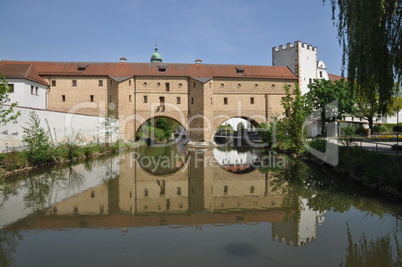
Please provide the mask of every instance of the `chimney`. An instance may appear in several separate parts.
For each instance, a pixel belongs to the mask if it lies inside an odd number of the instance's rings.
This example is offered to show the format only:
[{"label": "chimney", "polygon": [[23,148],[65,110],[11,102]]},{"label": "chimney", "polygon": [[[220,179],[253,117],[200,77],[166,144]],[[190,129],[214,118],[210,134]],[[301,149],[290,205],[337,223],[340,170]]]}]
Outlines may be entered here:
[{"label": "chimney", "polygon": [[201,64],[202,62],[202,60],[200,59],[196,59],[195,62],[197,64]]},{"label": "chimney", "polygon": [[120,63],[124,63],[128,60],[124,57],[121,57],[120,59]]}]

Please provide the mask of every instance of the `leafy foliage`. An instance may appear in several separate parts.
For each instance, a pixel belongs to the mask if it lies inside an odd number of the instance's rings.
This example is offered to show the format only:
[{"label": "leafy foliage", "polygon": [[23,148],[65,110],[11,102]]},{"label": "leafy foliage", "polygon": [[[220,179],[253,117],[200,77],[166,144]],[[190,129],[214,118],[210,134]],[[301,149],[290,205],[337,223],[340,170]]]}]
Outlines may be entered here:
[{"label": "leafy foliage", "polygon": [[378,85],[378,101],[380,113],[384,114],[390,104],[390,100],[393,93],[394,80],[402,81],[402,50],[401,46],[402,42],[402,2],[398,0],[331,0],[334,21],[337,14],[337,22],[339,42],[343,47],[343,64],[347,66],[348,76],[351,88],[355,87],[359,95],[366,96],[374,95],[376,88],[370,85],[374,84]]},{"label": "leafy foliage", "polygon": [[10,103],[9,93],[10,95],[10,88],[7,81],[4,76],[0,73],[0,123],[2,124],[6,124],[9,122],[17,123],[17,119],[20,115],[19,111],[15,113],[14,112],[14,108],[17,106],[18,102]]},{"label": "leafy foliage", "polygon": [[45,164],[54,161],[52,147],[50,142],[48,133],[44,129],[40,124],[40,120],[38,116],[34,111],[30,111],[30,122],[26,123],[29,125],[27,127],[23,127],[23,135],[22,140],[27,146],[26,153],[28,161],[30,165],[35,166]]},{"label": "leafy foliage", "polygon": [[322,124],[321,135],[325,137],[325,123],[339,119],[341,119],[344,114],[354,114],[355,97],[353,91],[349,90],[347,81],[343,80],[336,81],[334,82],[330,80],[320,79],[315,79],[313,83],[308,85],[310,91],[304,95],[307,108],[310,112],[314,112],[312,118],[319,119],[323,122]]},{"label": "leafy foliage", "polygon": [[287,95],[282,99],[281,103],[284,109],[284,118],[277,123],[276,131],[277,135],[277,139],[280,150],[285,150],[291,153],[300,154],[303,147],[304,139],[305,134],[304,133],[303,124],[306,119],[307,115],[307,111],[305,108],[305,103],[300,90],[300,89],[297,83],[292,95],[290,92],[290,86],[286,84],[284,88]]}]

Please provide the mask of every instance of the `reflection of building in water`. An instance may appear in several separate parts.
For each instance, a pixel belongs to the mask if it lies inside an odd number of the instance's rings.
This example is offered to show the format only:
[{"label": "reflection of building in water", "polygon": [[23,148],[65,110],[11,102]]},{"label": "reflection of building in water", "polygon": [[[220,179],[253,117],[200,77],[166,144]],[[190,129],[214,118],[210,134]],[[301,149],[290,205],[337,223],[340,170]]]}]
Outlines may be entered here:
[{"label": "reflection of building in water", "polygon": [[324,222],[325,216],[325,211],[323,212],[314,211],[308,206],[307,199],[300,199],[300,216],[293,216],[286,222],[280,222],[272,224],[272,237],[277,240],[281,242],[286,242],[287,245],[303,246],[303,245],[316,239],[317,222],[320,226]]},{"label": "reflection of building in water", "polygon": [[[255,170],[248,173],[237,174],[226,170],[211,160],[215,159],[213,151],[190,151],[188,160],[183,167],[176,172],[165,175],[154,175],[141,167],[135,159],[128,153],[121,157],[120,173],[117,177],[56,204],[49,208],[46,212],[46,216],[40,220],[34,221],[37,228],[58,221],[58,216],[65,221],[67,216],[71,225],[92,225],[126,227],[135,226],[174,225],[190,225],[224,223],[273,222],[273,232],[276,236],[299,243],[315,236],[315,229],[310,228],[312,213],[306,205],[300,220],[293,218],[296,211],[292,209],[293,203],[283,202],[287,195],[285,188],[273,188],[270,182],[275,179],[273,175]],[[287,216],[290,223],[282,223]],[[246,158],[253,158],[252,154]]]},{"label": "reflection of building in water", "polygon": [[222,166],[225,170],[236,173],[249,172],[253,171],[255,168],[255,164],[259,156],[259,151],[255,150],[250,150],[243,152],[239,152],[236,150],[229,150],[225,151],[217,149],[216,148],[213,152],[215,158],[221,167]]}]

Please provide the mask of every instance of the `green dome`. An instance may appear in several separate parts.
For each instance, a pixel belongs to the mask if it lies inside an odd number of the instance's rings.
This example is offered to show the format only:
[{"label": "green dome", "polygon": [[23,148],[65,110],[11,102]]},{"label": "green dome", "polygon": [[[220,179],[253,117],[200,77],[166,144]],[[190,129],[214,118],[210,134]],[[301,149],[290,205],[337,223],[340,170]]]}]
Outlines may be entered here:
[{"label": "green dome", "polygon": [[156,47],[155,46],[155,50],[154,52],[151,56],[150,61],[152,63],[161,63],[162,61],[162,55],[158,52],[158,48]]}]

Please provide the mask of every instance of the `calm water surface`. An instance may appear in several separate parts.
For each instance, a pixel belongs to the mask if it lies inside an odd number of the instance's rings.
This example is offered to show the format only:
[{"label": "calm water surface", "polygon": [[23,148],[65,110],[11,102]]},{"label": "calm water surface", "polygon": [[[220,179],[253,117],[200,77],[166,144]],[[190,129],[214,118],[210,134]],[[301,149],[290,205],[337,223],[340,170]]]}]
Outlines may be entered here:
[{"label": "calm water surface", "polygon": [[301,162],[294,162],[271,152],[242,148],[220,148],[204,151],[190,151],[181,146],[167,147],[148,147],[93,161],[40,170],[17,177],[1,187],[0,196],[0,266],[402,266],[402,208],[400,203],[360,188],[343,177],[336,177],[318,167]]}]

